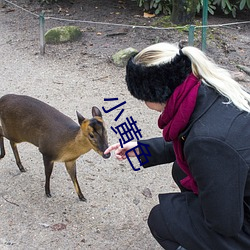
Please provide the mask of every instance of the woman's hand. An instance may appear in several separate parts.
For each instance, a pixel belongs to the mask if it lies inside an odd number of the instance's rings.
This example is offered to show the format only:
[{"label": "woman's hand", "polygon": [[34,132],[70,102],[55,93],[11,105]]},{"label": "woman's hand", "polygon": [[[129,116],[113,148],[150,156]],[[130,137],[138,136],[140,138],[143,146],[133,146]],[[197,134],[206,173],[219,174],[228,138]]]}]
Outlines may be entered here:
[{"label": "woman's hand", "polygon": [[[115,156],[118,160],[122,160],[126,159],[126,155],[125,156],[126,151],[127,151],[137,146],[139,144],[136,142],[129,142],[125,144],[124,143],[123,148],[121,148],[120,143],[117,143],[110,146],[110,147],[105,150],[104,154],[107,154],[114,150],[115,150]],[[127,154],[130,157],[134,157],[136,156],[133,150]],[[136,150],[137,154],[139,154],[139,150],[137,147]]]}]

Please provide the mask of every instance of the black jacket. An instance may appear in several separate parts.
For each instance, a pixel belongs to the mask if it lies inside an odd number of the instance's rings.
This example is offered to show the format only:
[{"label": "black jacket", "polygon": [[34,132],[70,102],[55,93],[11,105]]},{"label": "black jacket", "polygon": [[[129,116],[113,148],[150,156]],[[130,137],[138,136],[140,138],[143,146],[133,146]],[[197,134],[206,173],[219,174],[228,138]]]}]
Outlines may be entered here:
[{"label": "black jacket", "polygon": [[[241,111],[232,104],[225,104],[227,100],[211,88],[202,84],[199,90],[196,106],[189,123],[186,129],[180,134],[179,139],[183,141],[183,148],[185,157],[192,174],[198,186],[199,192],[198,196],[188,192],[185,194],[168,194],[160,195],[160,202],[164,214],[172,204],[173,206],[173,197],[177,195],[186,196],[180,200],[185,201],[185,206],[180,202],[180,206],[187,207],[187,212],[191,221],[189,227],[196,228],[194,234],[199,235],[204,242],[203,249],[250,249],[250,175],[249,171],[250,163],[250,114]],[[143,166],[147,167],[175,161],[175,157],[172,144],[165,142],[163,138],[156,138],[142,141],[141,142],[149,145],[151,154],[149,162]],[[198,249],[197,245],[191,246],[194,249]],[[180,217],[175,220],[178,223]],[[180,224],[184,223],[179,221]]]}]

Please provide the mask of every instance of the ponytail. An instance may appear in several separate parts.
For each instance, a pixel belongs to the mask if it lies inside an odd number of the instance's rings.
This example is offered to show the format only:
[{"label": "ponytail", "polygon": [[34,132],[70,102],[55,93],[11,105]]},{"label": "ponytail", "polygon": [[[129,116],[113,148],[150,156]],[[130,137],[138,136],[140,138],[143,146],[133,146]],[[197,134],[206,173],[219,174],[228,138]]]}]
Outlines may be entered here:
[{"label": "ponytail", "polygon": [[217,90],[221,95],[225,96],[229,101],[225,104],[232,103],[238,108],[247,112],[250,112],[250,94],[237,82],[232,78],[228,71],[224,69],[217,65],[211,60],[200,50],[194,47],[189,46],[182,48],[181,52],[190,59],[192,63],[192,71],[194,75],[202,80],[204,84],[213,88]]}]

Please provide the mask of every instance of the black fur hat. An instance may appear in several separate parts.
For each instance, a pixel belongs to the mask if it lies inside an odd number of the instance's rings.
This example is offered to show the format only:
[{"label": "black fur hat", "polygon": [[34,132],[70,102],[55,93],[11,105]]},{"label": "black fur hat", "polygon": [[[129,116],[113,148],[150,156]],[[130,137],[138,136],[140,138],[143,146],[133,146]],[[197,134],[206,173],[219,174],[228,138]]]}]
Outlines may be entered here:
[{"label": "black fur hat", "polygon": [[191,60],[180,51],[180,55],[177,54],[170,62],[163,64],[151,66],[146,66],[134,63],[134,54],[129,60],[126,67],[126,81],[129,92],[130,91],[131,95],[140,100],[151,102],[161,103],[165,103],[170,96],[173,92],[175,88],[181,84],[191,72]]}]

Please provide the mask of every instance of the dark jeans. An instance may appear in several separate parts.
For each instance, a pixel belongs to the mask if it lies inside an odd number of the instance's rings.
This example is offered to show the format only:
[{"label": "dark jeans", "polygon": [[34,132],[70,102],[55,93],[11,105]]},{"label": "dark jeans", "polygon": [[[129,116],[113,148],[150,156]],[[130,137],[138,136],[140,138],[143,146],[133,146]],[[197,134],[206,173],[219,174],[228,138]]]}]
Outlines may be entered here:
[{"label": "dark jeans", "polygon": [[[160,205],[156,205],[151,211],[148,218],[148,225],[153,236],[164,249],[173,250],[175,250],[181,245],[176,242],[174,237],[170,232],[165,222],[160,210]],[[173,165],[172,171],[172,175],[174,180],[182,192],[189,191],[180,185],[180,180],[186,177],[185,173],[181,170],[176,161]]]}]

